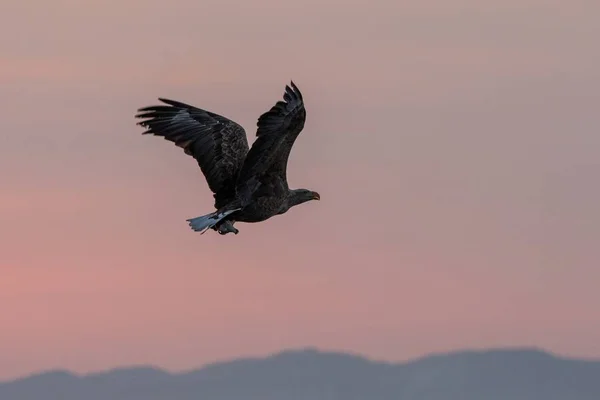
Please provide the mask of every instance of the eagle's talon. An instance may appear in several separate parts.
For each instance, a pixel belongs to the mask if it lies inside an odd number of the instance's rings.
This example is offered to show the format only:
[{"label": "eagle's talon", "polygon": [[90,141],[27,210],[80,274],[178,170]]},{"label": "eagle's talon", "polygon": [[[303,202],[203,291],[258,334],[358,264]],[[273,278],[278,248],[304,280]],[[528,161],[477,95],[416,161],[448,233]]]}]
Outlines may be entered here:
[{"label": "eagle's talon", "polygon": [[240,231],[234,227],[232,221],[228,220],[220,224],[216,230],[222,235],[224,235],[228,233],[233,233],[237,235]]}]

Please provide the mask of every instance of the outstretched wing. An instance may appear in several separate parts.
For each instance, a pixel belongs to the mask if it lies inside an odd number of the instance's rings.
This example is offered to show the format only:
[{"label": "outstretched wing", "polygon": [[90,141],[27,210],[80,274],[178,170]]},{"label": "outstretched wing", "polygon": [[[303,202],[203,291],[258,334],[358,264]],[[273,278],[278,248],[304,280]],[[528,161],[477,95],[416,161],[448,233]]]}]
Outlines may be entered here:
[{"label": "outstretched wing", "polygon": [[159,98],[165,105],[159,105],[140,108],[136,117],[145,119],[137,124],[148,129],[142,134],[152,134],[156,136],[161,136],[184,149],[185,153],[192,156],[197,162],[204,175],[216,201],[215,207],[219,208],[229,199],[235,196],[235,184],[249,148],[245,131],[239,124],[227,118],[193,106],[176,101]]},{"label": "outstretched wing", "polygon": [[305,124],[306,112],[301,93],[292,80],[291,86],[286,85],[282,101],[278,101],[271,109],[260,116],[257,123],[257,137],[246,157],[240,176],[241,183],[253,176],[266,173],[275,174],[280,174],[285,180],[287,164],[291,149],[295,141]]}]

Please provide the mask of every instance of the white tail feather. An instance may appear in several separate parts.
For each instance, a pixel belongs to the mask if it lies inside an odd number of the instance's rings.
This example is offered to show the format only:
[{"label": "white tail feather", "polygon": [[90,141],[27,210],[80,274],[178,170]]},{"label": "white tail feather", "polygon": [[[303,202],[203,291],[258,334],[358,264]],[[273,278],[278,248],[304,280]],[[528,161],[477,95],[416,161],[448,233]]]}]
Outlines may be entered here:
[{"label": "white tail feather", "polygon": [[219,213],[220,212],[215,212],[202,216],[189,219],[187,221],[192,229],[197,232],[200,231],[202,234],[209,229],[213,228],[218,222],[232,213],[241,209],[237,209],[229,210]]}]

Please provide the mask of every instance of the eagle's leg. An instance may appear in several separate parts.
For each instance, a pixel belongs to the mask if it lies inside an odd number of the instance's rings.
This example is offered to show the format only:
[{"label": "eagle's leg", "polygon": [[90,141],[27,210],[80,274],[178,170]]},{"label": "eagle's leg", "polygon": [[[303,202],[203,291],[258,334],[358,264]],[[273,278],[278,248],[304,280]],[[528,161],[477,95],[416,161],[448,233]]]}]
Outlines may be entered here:
[{"label": "eagle's leg", "polygon": [[228,233],[233,233],[237,235],[240,231],[233,226],[234,221],[227,220],[225,221],[219,225],[217,231],[222,235],[224,235]]}]

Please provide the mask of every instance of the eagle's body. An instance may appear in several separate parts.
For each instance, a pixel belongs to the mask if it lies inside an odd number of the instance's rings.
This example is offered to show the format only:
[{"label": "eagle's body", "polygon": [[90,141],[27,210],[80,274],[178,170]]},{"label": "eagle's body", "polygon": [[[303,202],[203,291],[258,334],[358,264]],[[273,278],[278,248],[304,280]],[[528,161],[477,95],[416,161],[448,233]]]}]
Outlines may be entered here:
[{"label": "eagle's body", "polygon": [[260,222],[279,214],[285,213],[289,208],[307,201],[321,199],[318,193],[304,189],[290,190],[286,177],[287,162],[292,146],[304,126],[306,115],[302,95],[293,82],[285,88],[284,101],[279,101],[268,111],[258,118],[257,140],[249,147],[245,131],[239,124],[220,115],[172,100],[160,99],[166,105],[152,106],[139,109],[136,117],[145,119],[138,124],[148,129],[143,134],[153,134],[175,143],[196,160],[214,196],[216,212],[188,220],[193,230],[203,232],[211,228],[222,234],[239,232],[233,226],[234,222]]}]

